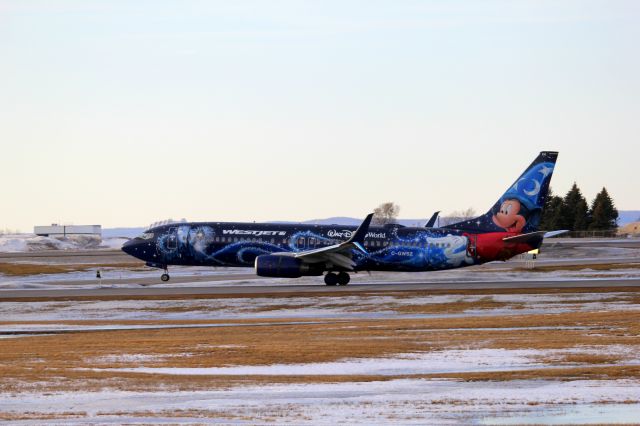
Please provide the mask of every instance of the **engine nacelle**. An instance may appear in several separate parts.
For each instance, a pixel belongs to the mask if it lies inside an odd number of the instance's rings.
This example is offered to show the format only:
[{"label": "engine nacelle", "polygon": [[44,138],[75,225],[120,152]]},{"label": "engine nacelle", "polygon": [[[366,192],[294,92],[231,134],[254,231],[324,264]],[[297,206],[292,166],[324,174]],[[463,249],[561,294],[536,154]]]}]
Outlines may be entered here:
[{"label": "engine nacelle", "polygon": [[280,255],[261,255],[255,258],[255,271],[258,276],[268,277],[297,278],[303,276],[318,276],[324,273],[324,264],[310,264],[304,263],[299,259],[292,256]]}]

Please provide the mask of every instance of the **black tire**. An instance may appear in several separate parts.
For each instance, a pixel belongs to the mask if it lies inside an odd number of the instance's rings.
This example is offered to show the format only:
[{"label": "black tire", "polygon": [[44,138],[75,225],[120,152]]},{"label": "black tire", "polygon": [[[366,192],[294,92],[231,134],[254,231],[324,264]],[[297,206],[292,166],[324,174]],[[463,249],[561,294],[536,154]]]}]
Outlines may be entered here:
[{"label": "black tire", "polygon": [[339,272],[337,276],[337,280],[339,285],[343,286],[348,284],[350,280],[350,276],[348,273],[344,272]]},{"label": "black tire", "polygon": [[166,282],[170,280],[170,278],[169,274],[165,273],[161,275],[161,280],[164,282]]},{"label": "black tire", "polygon": [[325,284],[328,286],[335,286],[338,282],[338,277],[336,274],[332,273],[327,273],[324,278]]}]

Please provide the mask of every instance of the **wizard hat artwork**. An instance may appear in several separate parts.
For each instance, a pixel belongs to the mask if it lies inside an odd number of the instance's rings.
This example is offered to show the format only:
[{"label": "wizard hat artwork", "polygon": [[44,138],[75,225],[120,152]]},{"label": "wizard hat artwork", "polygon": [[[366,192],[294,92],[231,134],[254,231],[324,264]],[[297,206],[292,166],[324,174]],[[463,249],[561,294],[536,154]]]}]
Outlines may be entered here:
[{"label": "wizard hat artwork", "polygon": [[474,219],[447,226],[451,228],[487,232],[504,232],[523,233],[536,231],[539,225],[542,211],[549,189],[549,185],[557,158],[558,152],[542,152],[525,171],[494,205],[491,210],[484,215]]},{"label": "wizard hat artwork", "polygon": [[498,209],[494,214],[492,219],[495,225],[509,232],[522,232],[526,225],[528,220],[537,220],[536,227],[539,223],[540,215],[548,190],[549,182],[554,168],[554,164],[550,162],[543,162],[529,168],[509,190],[504,194],[499,203],[500,205]]}]

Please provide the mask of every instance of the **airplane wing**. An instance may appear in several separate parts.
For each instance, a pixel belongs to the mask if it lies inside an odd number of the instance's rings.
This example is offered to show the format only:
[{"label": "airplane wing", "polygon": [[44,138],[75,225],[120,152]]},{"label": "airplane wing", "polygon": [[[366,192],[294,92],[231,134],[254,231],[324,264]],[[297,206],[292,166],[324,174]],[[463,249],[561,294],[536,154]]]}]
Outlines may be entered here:
[{"label": "airplane wing", "polygon": [[372,212],[364,220],[349,240],[334,245],[296,253],[293,256],[307,263],[312,263],[327,262],[341,267],[347,270],[353,270],[355,263],[351,257],[351,253],[352,249],[356,249],[367,255],[367,252],[364,247],[364,239],[368,231],[373,216]]},{"label": "airplane wing", "polygon": [[441,211],[436,211],[425,225],[426,228],[431,228],[434,226],[440,212]]}]

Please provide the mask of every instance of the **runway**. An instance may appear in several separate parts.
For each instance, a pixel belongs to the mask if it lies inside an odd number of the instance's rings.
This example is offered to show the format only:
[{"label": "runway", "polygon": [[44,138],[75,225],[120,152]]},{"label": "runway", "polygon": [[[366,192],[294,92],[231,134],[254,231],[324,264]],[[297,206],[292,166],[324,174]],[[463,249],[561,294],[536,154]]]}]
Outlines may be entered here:
[{"label": "runway", "polygon": [[236,286],[182,287],[147,287],[56,289],[34,289],[4,290],[0,291],[0,300],[37,298],[58,299],[107,298],[129,297],[186,296],[223,296],[227,295],[240,296],[257,296],[287,294],[350,293],[375,292],[465,290],[493,290],[540,289],[603,288],[640,287],[640,279],[586,279],[568,281],[564,280],[508,281],[442,282],[409,283],[405,282],[365,283],[352,284],[345,286],[330,287],[318,284],[300,285],[240,285]]},{"label": "runway", "polygon": [[[198,268],[176,267],[171,270],[171,281],[167,285],[159,280],[160,271],[148,268],[131,268],[132,258],[119,250],[47,251],[19,253],[0,253],[0,263],[15,264],[68,265],[78,268],[78,274],[34,275],[27,277],[5,277],[5,288],[0,290],[0,300],[50,299],[180,297],[241,295],[251,296],[295,294],[340,294],[376,292],[404,292],[464,290],[563,289],[571,288],[640,287],[640,277],[638,273],[640,238],[628,239],[552,239],[545,242],[541,255],[536,262],[536,271],[527,272],[530,267],[524,259],[514,259],[508,262],[494,262],[453,272],[426,274],[386,273],[369,276],[362,274],[354,275],[350,285],[343,287],[329,287],[324,285],[321,279],[293,280],[264,279],[256,276],[252,268]],[[99,280],[94,277],[99,269],[103,274]],[[612,265],[608,269],[598,265]]]}]

